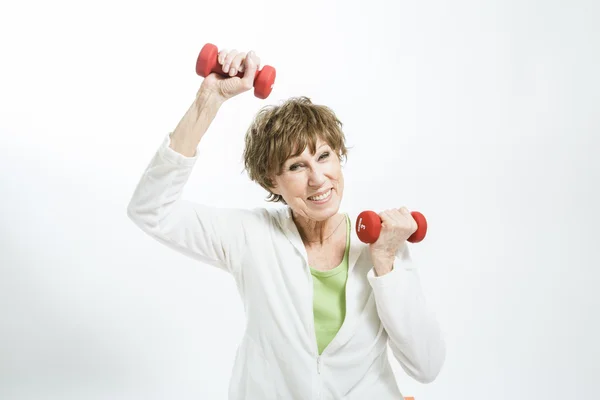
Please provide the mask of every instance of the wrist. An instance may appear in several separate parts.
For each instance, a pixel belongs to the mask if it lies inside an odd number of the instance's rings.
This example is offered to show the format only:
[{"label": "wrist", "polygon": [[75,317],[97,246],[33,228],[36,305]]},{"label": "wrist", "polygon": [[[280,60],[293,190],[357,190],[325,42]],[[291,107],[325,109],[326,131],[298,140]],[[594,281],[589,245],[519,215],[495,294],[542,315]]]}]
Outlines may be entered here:
[{"label": "wrist", "polygon": [[226,100],[224,97],[217,93],[208,89],[202,88],[197,92],[196,98],[196,102],[198,106],[204,107],[208,107],[213,110],[218,110]]},{"label": "wrist", "polygon": [[373,257],[373,265],[375,272],[375,276],[380,276],[392,271],[394,262],[395,256],[390,256],[386,255],[384,256],[377,256]]}]

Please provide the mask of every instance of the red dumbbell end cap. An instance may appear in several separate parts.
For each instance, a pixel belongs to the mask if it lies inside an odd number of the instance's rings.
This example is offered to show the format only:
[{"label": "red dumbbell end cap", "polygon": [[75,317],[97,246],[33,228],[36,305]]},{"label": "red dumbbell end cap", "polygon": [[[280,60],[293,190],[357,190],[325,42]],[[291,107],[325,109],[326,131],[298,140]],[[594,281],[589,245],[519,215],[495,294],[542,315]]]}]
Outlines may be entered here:
[{"label": "red dumbbell end cap", "polygon": [[423,214],[414,210],[411,214],[415,220],[417,224],[418,228],[407,240],[412,243],[417,243],[421,241],[425,238],[427,231],[427,221]]},{"label": "red dumbbell end cap", "polygon": [[254,84],[254,93],[256,97],[262,99],[266,99],[270,94],[272,90],[275,80],[276,76],[276,71],[274,67],[266,65],[257,73]]},{"label": "red dumbbell end cap", "polygon": [[206,77],[212,72],[212,68],[218,56],[218,48],[214,44],[208,43],[203,46],[200,52],[197,59],[196,66],[196,74],[202,77]]},{"label": "red dumbbell end cap", "polygon": [[356,231],[357,235],[362,242],[367,243],[372,243],[376,242],[380,234],[381,230],[381,220],[378,214],[373,211],[362,211],[358,216],[356,220]]}]

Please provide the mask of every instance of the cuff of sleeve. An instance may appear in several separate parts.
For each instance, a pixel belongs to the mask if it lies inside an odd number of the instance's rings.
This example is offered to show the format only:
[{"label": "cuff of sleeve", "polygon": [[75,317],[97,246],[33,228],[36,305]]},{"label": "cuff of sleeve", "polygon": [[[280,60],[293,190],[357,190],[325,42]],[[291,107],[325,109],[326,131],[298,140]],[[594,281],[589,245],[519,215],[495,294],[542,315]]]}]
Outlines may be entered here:
[{"label": "cuff of sleeve", "polygon": [[168,133],[162,143],[159,150],[162,157],[169,162],[176,165],[189,166],[193,166],[196,162],[198,158],[198,151],[196,151],[195,155],[191,157],[184,156],[183,154],[177,152],[170,147],[171,141],[171,136],[172,132]]},{"label": "cuff of sleeve", "polygon": [[396,258],[393,266],[392,270],[384,275],[378,276],[375,275],[375,267],[371,268],[367,274],[367,278],[373,288],[373,289],[390,287],[391,286],[397,286],[401,279],[401,266],[399,265],[398,258]]}]

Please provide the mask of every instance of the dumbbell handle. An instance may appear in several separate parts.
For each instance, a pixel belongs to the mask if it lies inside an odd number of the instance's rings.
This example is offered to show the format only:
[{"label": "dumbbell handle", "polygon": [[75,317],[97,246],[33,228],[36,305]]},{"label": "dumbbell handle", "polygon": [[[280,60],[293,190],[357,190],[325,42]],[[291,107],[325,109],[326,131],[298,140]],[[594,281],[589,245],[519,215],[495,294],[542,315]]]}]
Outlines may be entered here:
[{"label": "dumbbell handle", "polygon": [[[379,237],[381,230],[381,219],[378,214],[373,211],[364,211],[357,216],[356,225],[356,231],[359,239],[365,243],[375,243]],[[417,224],[417,230],[406,240],[412,243],[417,243],[423,240],[427,232],[427,221],[423,215],[423,214],[417,211],[410,212]]]},{"label": "dumbbell handle", "polygon": [[[218,48],[213,44],[207,43],[202,48],[197,58],[196,65],[196,73],[200,76],[205,77],[212,73],[216,73],[224,77],[230,77],[229,74],[224,72],[221,65],[218,61]],[[257,70],[255,75],[253,84],[254,88],[254,93],[256,97],[263,99],[267,98],[271,92],[276,76],[276,70],[272,67],[266,64],[261,70]],[[238,72],[235,76],[242,78],[244,77],[244,72]]]},{"label": "dumbbell handle", "polygon": [[[225,73],[222,69],[224,65],[219,64],[221,63],[215,62],[217,63],[211,63],[211,68],[209,73],[216,73],[224,77],[233,77],[228,73],[230,72]],[[239,71],[233,76],[236,76],[240,78],[243,78],[245,73],[244,71]],[[255,72],[254,82],[256,82],[261,71],[257,69]]]}]

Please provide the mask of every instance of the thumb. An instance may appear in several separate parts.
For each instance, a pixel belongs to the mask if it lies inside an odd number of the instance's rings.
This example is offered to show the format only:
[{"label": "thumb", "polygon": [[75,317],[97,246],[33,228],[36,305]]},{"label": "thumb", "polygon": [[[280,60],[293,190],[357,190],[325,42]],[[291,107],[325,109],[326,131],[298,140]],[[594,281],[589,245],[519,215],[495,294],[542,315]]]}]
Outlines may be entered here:
[{"label": "thumb", "polygon": [[244,86],[249,88],[253,87],[254,83],[255,76],[258,69],[258,65],[255,58],[256,57],[254,51],[250,51],[247,55],[245,59],[244,68],[244,75],[242,79]]}]

